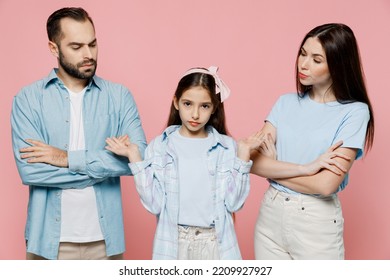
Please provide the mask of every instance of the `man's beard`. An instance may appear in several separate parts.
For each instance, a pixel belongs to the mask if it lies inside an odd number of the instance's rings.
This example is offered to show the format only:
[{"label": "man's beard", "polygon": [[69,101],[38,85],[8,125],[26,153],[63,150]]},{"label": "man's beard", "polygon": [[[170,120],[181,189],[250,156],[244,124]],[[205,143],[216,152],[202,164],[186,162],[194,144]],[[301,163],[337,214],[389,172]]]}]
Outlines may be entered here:
[{"label": "man's beard", "polygon": [[[87,61],[84,61],[75,65],[68,63],[64,58],[64,57],[60,51],[59,56],[59,62],[62,67],[66,73],[72,77],[79,79],[88,79],[92,78],[95,74],[97,66],[97,64],[96,60],[92,59]],[[79,68],[86,64],[92,64],[95,66],[94,67],[85,72],[80,72]]]}]

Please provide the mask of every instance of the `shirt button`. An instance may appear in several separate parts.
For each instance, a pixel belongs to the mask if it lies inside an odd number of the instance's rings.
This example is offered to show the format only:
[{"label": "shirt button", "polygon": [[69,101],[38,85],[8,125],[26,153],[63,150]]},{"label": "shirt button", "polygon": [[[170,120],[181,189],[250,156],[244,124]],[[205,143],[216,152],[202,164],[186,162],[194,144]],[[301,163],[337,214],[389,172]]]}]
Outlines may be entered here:
[{"label": "shirt button", "polygon": [[288,196],[285,200],[285,201],[289,201],[290,199]]},{"label": "shirt button", "polygon": [[68,144],[65,144],[64,147],[66,150],[68,148]]}]

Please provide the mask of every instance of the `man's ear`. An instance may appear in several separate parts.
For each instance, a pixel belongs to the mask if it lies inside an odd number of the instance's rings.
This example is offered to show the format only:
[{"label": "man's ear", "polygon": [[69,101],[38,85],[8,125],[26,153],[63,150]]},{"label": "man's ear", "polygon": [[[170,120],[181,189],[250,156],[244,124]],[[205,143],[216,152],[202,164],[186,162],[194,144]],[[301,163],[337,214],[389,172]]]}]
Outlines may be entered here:
[{"label": "man's ear", "polygon": [[57,44],[51,41],[48,42],[49,49],[53,56],[57,57],[58,59],[59,57],[59,49]]}]

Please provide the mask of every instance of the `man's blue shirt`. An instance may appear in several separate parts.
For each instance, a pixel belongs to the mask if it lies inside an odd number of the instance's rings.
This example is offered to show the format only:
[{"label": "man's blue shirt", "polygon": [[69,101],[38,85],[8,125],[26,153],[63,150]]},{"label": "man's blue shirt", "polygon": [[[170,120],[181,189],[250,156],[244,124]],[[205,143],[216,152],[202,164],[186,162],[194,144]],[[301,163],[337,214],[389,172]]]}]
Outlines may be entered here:
[{"label": "man's blue shirt", "polygon": [[13,148],[17,167],[23,183],[30,186],[28,212],[25,236],[28,245],[26,251],[51,259],[57,259],[61,228],[61,194],[63,189],[93,186],[95,191],[101,229],[105,240],[108,256],[123,253],[125,249],[120,183],[119,175],[132,175],[128,165],[128,160],[124,157],[117,156],[105,149],[105,138],[115,136],[119,136],[127,134],[132,142],[137,144],[142,154],[146,146],[146,142],[137,108],[132,95],[124,86],[104,80],[96,76],[92,78],[86,90],[83,105],[83,112],[85,136],[85,150],[68,151],[69,168],[63,168],[41,163],[32,164],[20,158],[20,149],[32,145],[25,141],[30,138],[64,150],[68,150],[70,129],[70,104],[68,91],[53,69],[47,77],[23,88],[14,99],[11,116]]}]

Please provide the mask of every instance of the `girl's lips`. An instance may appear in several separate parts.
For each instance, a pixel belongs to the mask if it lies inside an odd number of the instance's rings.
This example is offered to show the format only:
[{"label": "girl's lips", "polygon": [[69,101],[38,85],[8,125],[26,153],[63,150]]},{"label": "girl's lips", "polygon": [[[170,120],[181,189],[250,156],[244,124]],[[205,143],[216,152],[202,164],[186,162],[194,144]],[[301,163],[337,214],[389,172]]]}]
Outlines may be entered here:
[{"label": "girl's lips", "polygon": [[194,127],[199,125],[199,123],[198,122],[194,122],[190,121],[189,123],[191,126],[195,126]]}]

